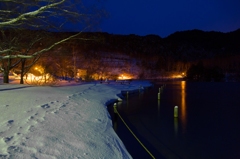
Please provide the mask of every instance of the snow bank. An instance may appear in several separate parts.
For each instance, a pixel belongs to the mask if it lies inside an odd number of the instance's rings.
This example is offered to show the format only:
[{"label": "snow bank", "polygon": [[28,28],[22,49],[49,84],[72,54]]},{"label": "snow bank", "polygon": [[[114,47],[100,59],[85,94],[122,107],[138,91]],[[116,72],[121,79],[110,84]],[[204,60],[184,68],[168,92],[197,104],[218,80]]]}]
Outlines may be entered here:
[{"label": "snow bank", "polygon": [[143,86],[149,86],[150,82],[139,82],[135,81],[128,85],[123,85],[114,83],[106,84],[94,83],[84,84],[68,83],[66,82],[56,87],[39,87],[26,85],[12,84],[0,84],[0,158],[5,158],[26,159],[30,158],[47,159],[61,159],[72,158],[70,159],[87,158],[91,159],[104,158],[125,159],[132,158],[119,138],[113,130],[111,118],[106,108],[106,104],[118,98],[117,94],[120,94],[121,90],[125,90],[138,89],[140,84]]}]

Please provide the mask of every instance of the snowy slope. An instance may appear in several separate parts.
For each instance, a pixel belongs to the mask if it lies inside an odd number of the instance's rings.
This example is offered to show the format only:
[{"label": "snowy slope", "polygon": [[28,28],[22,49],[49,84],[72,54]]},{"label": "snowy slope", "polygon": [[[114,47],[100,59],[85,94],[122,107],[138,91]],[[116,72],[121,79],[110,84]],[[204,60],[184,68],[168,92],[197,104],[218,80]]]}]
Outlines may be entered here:
[{"label": "snowy slope", "polygon": [[140,84],[143,86],[151,85],[147,82],[132,82],[132,85],[124,85],[113,83],[108,85],[99,83],[79,84],[62,84],[56,87],[39,87],[15,84],[0,84],[0,158],[7,158],[26,159],[30,158],[47,159],[64,159],[68,158],[75,159],[82,158],[91,159],[112,158],[117,159],[126,158],[132,158],[119,138],[113,130],[111,118],[106,108],[106,104],[111,101],[115,100],[119,97],[115,94],[119,94],[121,90],[132,89],[138,89]]}]

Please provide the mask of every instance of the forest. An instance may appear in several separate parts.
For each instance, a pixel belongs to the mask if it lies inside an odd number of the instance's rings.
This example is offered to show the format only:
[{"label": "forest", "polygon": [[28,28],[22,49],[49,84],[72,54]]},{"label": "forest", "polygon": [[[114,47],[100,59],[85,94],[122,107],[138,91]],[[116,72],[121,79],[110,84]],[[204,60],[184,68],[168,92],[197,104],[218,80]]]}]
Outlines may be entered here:
[{"label": "forest", "polygon": [[[223,78],[228,77],[238,81],[240,76],[240,29],[237,30],[229,33],[215,32],[206,32],[199,30],[193,30],[176,32],[165,38],[155,35],[140,36],[132,34],[128,35],[117,35],[100,32],[84,32],[79,36],[53,47],[51,50],[47,51],[39,57],[19,61],[15,59],[9,60],[1,60],[0,68],[7,68],[9,64],[9,71],[22,72],[22,76],[29,72],[36,72],[36,66],[41,66],[46,72],[59,77],[75,77],[77,69],[83,69],[87,70],[87,76],[90,78],[93,74],[97,74],[99,79],[102,77],[115,78],[121,74],[128,74],[134,78],[152,78],[182,76],[188,80],[199,81],[222,81]],[[9,38],[9,42],[12,42],[11,35],[19,34],[18,46],[28,54],[49,46],[49,44],[70,36],[76,34],[72,32],[52,32],[37,30],[25,30],[17,31],[4,29],[0,37],[1,41],[5,41],[1,47],[7,46],[6,38]],[[40,40],[33,42],[31,46],[25,44],[26,39],[33,36],[39,35]],[[45,35],[42,38],[40,35]],[[17,55],[16,51],[14,54]]]}]

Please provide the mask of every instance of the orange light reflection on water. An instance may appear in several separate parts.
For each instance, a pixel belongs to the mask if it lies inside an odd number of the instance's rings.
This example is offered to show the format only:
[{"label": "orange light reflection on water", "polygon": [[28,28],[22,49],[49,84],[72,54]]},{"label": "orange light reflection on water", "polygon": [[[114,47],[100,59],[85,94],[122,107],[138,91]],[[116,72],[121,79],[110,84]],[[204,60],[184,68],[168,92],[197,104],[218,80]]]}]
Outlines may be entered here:
[{"label": "orange light reflection on water", "polygon": [[185,90],[186,86],[186,81],[181,81],[181,94],[182,98],[181,113],[181,119],[183,127],[183,134],[185,132],[186,126],[186,104],[185,100],[186,96]]}]

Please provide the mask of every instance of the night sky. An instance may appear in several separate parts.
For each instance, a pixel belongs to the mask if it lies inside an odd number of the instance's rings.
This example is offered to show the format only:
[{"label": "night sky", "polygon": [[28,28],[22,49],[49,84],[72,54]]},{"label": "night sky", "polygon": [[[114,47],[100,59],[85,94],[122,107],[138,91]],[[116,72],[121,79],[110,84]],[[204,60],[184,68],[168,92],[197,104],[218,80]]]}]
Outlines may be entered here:
[{"label": "night sky", "polygon": [[103,32],[126,35],[133,34],[144,36],[144,35],[153,34],[165,37],[177,31],[181,31],[188,30],[197,29],[205,31],[213,31],[228,32],[237,30],[240,26],[240,0],[147,0],[106,0],[102,2],[105,9],[109,12],[111,16],[103,21],[100,26],[100,30]]}]

